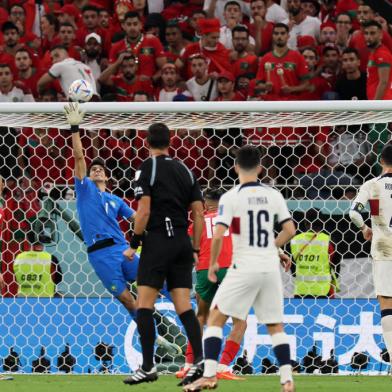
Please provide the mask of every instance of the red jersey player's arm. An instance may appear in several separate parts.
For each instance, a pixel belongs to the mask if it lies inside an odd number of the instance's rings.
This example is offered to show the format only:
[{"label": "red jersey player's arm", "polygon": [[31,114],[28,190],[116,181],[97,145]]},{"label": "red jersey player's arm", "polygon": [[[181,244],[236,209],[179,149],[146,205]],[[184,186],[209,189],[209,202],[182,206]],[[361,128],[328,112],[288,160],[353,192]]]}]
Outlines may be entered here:
[{"label": "red jersey player's arm", "polygon": [[384,66],[379,66],[378,69],[378,73],[379,83],[378,83],[374,99],[379,100],[383,99],[384,96],[386,92],[389,87],[389,81],[391,69],[391,65],[387,64],[382,65]]},{"label": "red jersey player's arm", "polygon": [[200,246],[201,238],[204,226],[204,211],[202,202],[197,200],[192,202],[191,205],[193,224],[193,240],[192,242],[194,250],[200,251]]},{"label": "red jersey player's arm", "polygon": [[118,57],[116,61],[108,66],[101,74],[98,80],[101,84],[108,86],[113,86],[114,84],[112,77],[113,75],[117,74],[122,63],[125,58],[130,56],[130,52],[122,52]]}]

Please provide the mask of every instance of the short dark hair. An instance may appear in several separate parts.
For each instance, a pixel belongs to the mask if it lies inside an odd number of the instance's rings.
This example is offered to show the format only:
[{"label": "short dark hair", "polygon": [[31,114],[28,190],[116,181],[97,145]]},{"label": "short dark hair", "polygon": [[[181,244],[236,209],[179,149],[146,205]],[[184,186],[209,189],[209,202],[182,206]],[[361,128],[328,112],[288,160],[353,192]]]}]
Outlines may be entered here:
[{"label": "short dark hair", "polygon": [[360,57],[359,53],[357,49],[350,47],[348,47],[343,51],[342,56],[345,54],[351,54],[351,53],[355,54],[355,55],[359,60],[360,58]]},{"label": "short dark hair", "polygon": [[11,30],[16,30],[19,35],[19,30],[17,26],[12,22],[11,21],[7,21],[3,23],[1,30],[2,33],[6,33],[4,32]]},{"label": "short dark hair", "polygon": [[381,153],[381,157],[387,166],[392,166],[392,144],[390,143],[384,146]]},{"label": "short dark hair", "polygon": [[273,30],[273,31],[278,28],[282,28],[286,30],[287,33],[289,33],[289,28],[286,24],[282,23],[278,23],[274,25]]},{"label": "short dark hair", "polygon": [[45,17],[50,25],[54,26],[56,32],[58,32],[59,28],[59,22],[57,18],[52,14],[46,14],[42,16]]},{"label": "short dark hair", "polygon": [[222,188],[218,188],[214,187],[212,188],[207,188],[204,192],[204,198],[210,200],[218,201],[225,192]]},{"label": "short dark hair", "polygon": [[0,69],[7,68],[9,68],[10,72],[11,70],[11,66],[10,65],[5,63],[1,63],[0,65]]},{"label": "short dark hair", "polygon": [[340,54],[339,49],[337,47],[333,46],[325,46],[322,52],[323,55],[327,54],[330,51],[334,51],[338,53],[339,54]]},{"label": "short dark hair", "polygon": [[73,25],[69,22],[64,22],[60,24],[59,29],[60,31],[61,27],[65,26],[63,27],[72,27],[74,31],[75,29],[74,25]]},{"label": "short dark hair", "polygon": [[17,53],[24,52],[28,53],[28,54],[31,60],[32,58],[32,56],[29,50],[25,47],[22,47],[16,50],[18,51],[15,52],[15,56]]},{"label": "short dark hair", "polygon": [[242,169],[247,170],[251,170],[257,168],[260,164],[261,157],[261,153],[259,149],[257,147],[250,145],[246,145],[242,147],[238,150],[238,151],[236,159],[236,164]]},{"label": "short dark hair", "polygon": [[130,11],[126,13],[123,20],[124,23],[127,19],[136,18],[140,21],[141,21],[140,14],[139,16],[138,12],[134,11]]},{"label": "short dark hair", "polygon": [[90,176],[91,168],[94,166],[101,166],[104,170],[106,175],[108,175],[108,171],[104,161],[100,158],[95,158],[95,159],[91,161],[90,165],[88,167],[87,172],[87,176]]},{"label": "short dark hair", "polygon": [[82,14],[87,11],[93,11],[97,13],[98,15],[99,11],[99,8],[93,5],[87,5],[82,8]]},{"label": "short dark hair", "polygon": [[381,30],[382,30],[382,26],[378,21],[374,20],[371,20],[367,21],[363,23],[362,22],[362,26],[363,28],[376,27]]},{"label": "short dark hair", "polygon": [[151,148],[163,149],[169,147],[170,143],[170,131],[168,127],[163,123],[154,123],[149,126],[148,131],[147,141]]},{"label": "short dark hair", "polygon": [[225,10],[230,6],[231,6],[235,5],[239,7],[241,11],[241,7],[240,3],[236,2],[238,1],[232,0],[230,1],[229,1],[225,4],[224,9]]},{"label": "short dark hair", "polygon": [[64,45],[58,44],[59,45],[54,45],[50,50],[51,52],[58,49],[65,50],[68,54],[68,51],[66,47]]},{"label": "short dark hair", "polygon": [[232,29],[232,36],[234,36],[234,33],[237,32],[246,32],[249,37],[249,31],[247,27],[244,25],[240,24],[236,26]]},{"label": "short dark hair", "polygon": [[341,17],[341,15],[349,17],[349,18],[352,23],[352,16],[347,12],[343,12],[339,13],[336,17],[336,21],[339,17],[340,15]]}]

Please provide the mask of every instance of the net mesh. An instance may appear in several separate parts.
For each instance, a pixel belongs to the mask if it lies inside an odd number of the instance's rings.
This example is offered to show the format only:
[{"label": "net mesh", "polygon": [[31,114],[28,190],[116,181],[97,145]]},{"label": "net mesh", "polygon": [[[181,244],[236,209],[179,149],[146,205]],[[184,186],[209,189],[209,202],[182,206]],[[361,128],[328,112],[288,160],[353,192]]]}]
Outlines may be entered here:
[{"label": "net mesh", "polygon": [[[81,134],[87,164],[97,157],[104,159],[110,172],[108,188],[134,206],[132,185],[135,171],[149,155],[145,142],[146,128],[153,122],[165,122],[172,129],[171,154],[193,170],[203,187],[218,186],[229,190],[236,182],[233,164],[236,151],[244,142],[259,146],[263,153],[263,171],[260,180],[277,188],[284,194],[300,232],[306,231],[306,213],[314,209],[333,245],[330,259],[338,283],[331,298],[302,299],[294,298],[295,277],[291,274],[284,274],[286,332],[289,336],[293,363],[298,371],[324,373],[366,371],[370,373],[385,372],[388,368],[381,332],[379,310],[373,288],[369,246],[349,222],[348,209],[359,185],[379,173],[378,155],[382,146],[391,139],[390,123],[392,111],[363,111],[357,110],[306,112],[296,111],[242,112],[143,112],[101,113],[87,111]],[[83,243],[75,203],[71,138],[62,113],[60,109],[54,113],[0,113],[0,169],[6,185],[3,193],[2,270],[6,284],[0,304],[0,363],[3,371],[96,373],[101,372],[125,373],[136,368],[140,360],[140,347],[135,324],[122,306],[108,294],[89,264]],[[159,336],[155,358],[160,370],[170,372],[182,367],[186,345],[184,332],[169,300],[163,298],[158,301],[155,317]],[[233,362],[233,369],[240,373],[276,373],[276,363],[265,327],[258,324],[252,312],[238,357]],[[50,278],[55,284],[49,298],[21,297],[21,286],[39,288],[40,275],[32,269],[18,275],[14,265],[17,255],[29,248],[32,235],[43,243],[45,250],[57,258],[51,260]],[[121,222],[124,233],[129,230],[128,222]],[[230,322],[224,332],[226,337],[230,329]]]}]

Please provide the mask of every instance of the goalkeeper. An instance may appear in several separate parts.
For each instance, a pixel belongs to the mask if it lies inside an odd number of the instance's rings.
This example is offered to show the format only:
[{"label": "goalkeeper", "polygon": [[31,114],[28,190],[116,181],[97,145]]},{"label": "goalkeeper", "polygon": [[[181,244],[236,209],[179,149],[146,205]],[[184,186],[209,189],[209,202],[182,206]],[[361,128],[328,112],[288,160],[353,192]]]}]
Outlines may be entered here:
[{"label": "goalkeeper", "polygon": [[[84,115],[78,103],[69,103],[64,108],[67,120],[71,127],[74,160],[76,201],[82,234],[87,247],[88,259],[94,270],[106,289],[123,304],[133,319],[135,318],[136,310],[136,300],[128,289],[127,283],[136,281],[139,259],[137,255],[131,261],[122,254],[129,247],[119,226],[117,219],[125,219],[133,221],[136,213],[122,199],[106,191],[106,184],[108,180],[104,163],[101,159],[94,159],[87,170],[79,131],[79,127]],[[181,348],[175,344],[167,342],[164,338],[158,336],[157,343],[165,348],[168,352],[181,354]],[[157,319],[157,325],[164,320],[156,311],[154,315]],[[170,300],[170,294],[163,288],[162,293]]]}]

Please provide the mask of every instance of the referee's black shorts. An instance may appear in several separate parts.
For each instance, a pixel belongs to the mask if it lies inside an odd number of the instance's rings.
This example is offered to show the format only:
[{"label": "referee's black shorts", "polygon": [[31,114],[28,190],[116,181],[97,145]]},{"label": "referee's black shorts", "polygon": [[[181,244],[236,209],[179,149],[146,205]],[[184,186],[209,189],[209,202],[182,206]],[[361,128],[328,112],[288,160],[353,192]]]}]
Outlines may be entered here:
[{"label": "referee's black shorts", "polygon": [[174,236],[169,238],[164,230],[149,231],[144,238],[139,264],[136,284],[161,289],[166,279],[168,291],[177,288],[192,288],[192,272],[194,260],[193,253],[192,244],[186,229],[174,229]]}]

